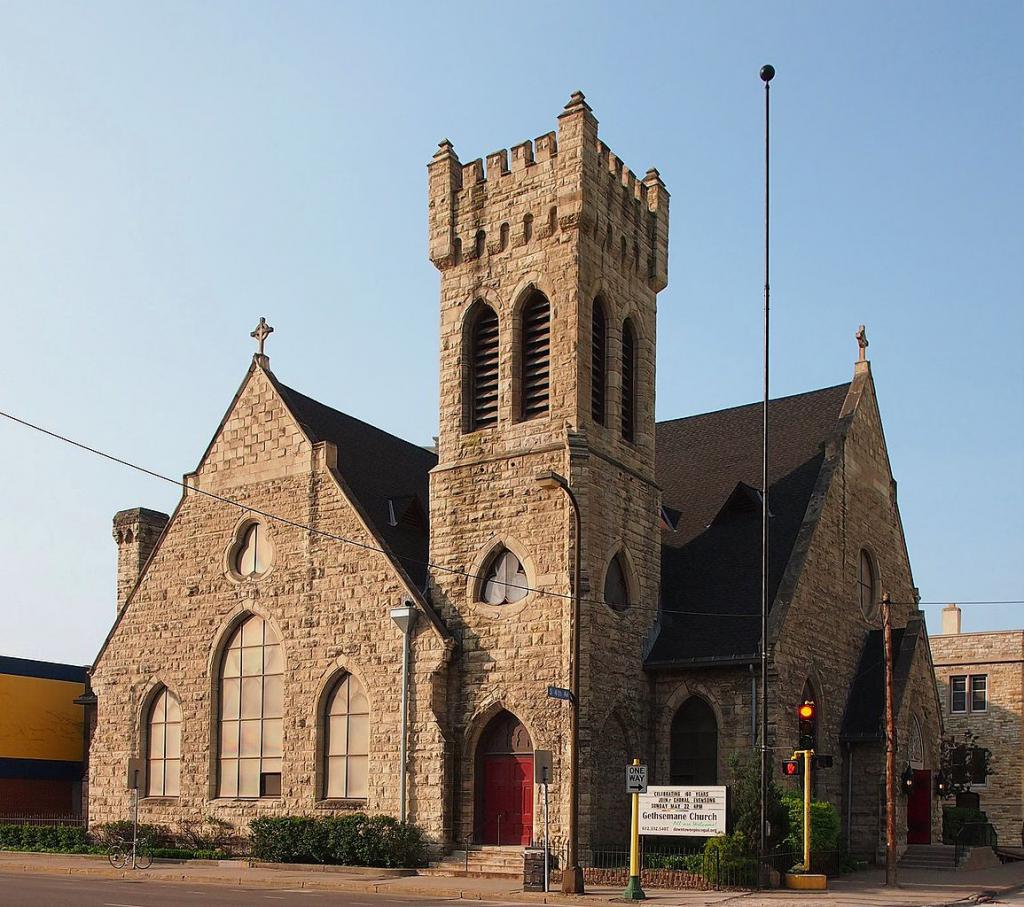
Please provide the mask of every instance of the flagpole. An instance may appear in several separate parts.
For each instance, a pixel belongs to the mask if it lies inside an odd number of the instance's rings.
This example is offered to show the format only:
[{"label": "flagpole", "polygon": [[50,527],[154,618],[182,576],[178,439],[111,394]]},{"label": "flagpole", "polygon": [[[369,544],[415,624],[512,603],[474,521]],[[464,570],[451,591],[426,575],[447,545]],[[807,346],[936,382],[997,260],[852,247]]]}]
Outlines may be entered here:
[{"label": "flagpole", "polygon": [[761,736],[760,834],[759,851],[761,855],[761,870],[758,874],[759,882],[764,869],[768,848],[768,831],[767,798],[769,786],[768,715],[768,621],[769,599],[769,338],[769,187],[770,146],[769,115],[770,82],[775,74],[774,66],[766,65],[761,68],[759,75],[764,84],[765,113],[764,226],[763,394],[762,455],[762,545],[761,622]]}]

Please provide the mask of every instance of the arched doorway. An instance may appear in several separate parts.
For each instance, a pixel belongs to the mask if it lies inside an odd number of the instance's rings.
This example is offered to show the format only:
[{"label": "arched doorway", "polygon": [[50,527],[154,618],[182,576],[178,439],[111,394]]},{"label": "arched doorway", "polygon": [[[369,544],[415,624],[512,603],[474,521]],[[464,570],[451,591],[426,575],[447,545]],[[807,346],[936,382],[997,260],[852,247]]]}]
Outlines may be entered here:
[{"label": "arched doorway", "polygon": [[488,722],[477,747],[476,766],[477,815],[476,826],[479,839],[483,844],[514,845],[526,845],[531,842],[533,823],[533,744],[528,732],[520,720],[509,711],[501,711]]},{"label": "arched doorway", "polygon": [[692,696],[681,705],[672,721],[670,743],[670,785],[686,786],[716,785],[718,781],[718,727],[714,712],[708,703],[696,696]]}]

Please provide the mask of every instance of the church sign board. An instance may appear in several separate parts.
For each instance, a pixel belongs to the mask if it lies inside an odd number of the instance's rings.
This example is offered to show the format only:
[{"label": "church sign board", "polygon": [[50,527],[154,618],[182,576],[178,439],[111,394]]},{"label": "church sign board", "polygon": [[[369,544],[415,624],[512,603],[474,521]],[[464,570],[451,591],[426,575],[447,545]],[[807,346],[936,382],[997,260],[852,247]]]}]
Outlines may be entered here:
[{"label": "church sign board", "polygon": [[639,798],[640,816],[640,835],[718,836],[726,833],[727,794],[725,786],[685,787],[650,786]]}]

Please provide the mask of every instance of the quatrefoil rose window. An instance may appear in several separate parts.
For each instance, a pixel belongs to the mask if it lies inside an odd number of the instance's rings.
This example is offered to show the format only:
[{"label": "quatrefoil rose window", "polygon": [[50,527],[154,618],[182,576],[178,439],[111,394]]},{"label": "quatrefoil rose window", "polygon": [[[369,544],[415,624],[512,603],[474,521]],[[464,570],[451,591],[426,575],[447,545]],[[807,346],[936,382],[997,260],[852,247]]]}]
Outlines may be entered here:
[{"label": "quatrefoil rose window", "polygon": [[507,549],[501,549],[491,559],[488,567],[484,572],[484,581],[481,588],[482,601],[490,605],[504,605],[517,603],[528,595],[528,580],[525,569],[517,556]]},{"label": "quatrefoil rose window", "polygon": [[268,572],[273,562],[274,551],[265,526],[257,520],[246,524],[241,530],[233,553],[231,566],[235,573],[244,578],[256,578],[262,576]]}]

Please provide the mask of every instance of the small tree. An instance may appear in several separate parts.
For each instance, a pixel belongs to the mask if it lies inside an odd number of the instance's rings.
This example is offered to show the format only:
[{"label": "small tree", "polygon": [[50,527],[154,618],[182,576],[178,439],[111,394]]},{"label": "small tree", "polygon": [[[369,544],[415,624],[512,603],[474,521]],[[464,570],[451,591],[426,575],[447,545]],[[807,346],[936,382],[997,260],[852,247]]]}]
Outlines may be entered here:
[{"label": "small tree", "polygon": [[[756,850],[760,837],[760,761],[756,749],[733,752],[728,762],[732,780],[731,793],[731,813],[733,832],[741,834],[751,850]],[[766,808],[770,829],[768,845],[771,851],[786,835],[788,830],[788,811],[782,800],[780,791],[773,778],[769,777]],[[773,765],[773,760],[769,759],[769,765]]]},{"label": "small tree", "polygon": [[957,794],[970,791],[973,783],[984,783],[984,779],[995,773],[992,767],[992,750],[979,744],[977,735],[968,729],[959,737],[952,735],[943,738],[941,742],[940,757],[941,770],[946,780],[944,796],[948,798]]}]

